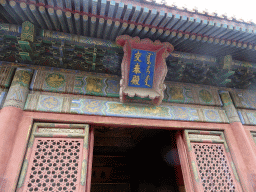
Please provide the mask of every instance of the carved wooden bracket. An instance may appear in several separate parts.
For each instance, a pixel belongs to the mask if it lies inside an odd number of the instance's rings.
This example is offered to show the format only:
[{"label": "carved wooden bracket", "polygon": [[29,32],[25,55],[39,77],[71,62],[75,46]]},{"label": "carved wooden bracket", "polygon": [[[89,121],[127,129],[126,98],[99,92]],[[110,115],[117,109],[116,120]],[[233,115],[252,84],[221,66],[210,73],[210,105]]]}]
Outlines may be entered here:
[{"label": "carved wooden bracket", "polygon": [[120,101],[125,103],[127,95],[130,97],[134,97],[147,98],[151,99],[154,105],[160,105],[164,96],[164,91],[166,88],[164,82],[167,72],[167,68],[165,60],[174,49],[170,43],[166,42],[162,43],[157,40],[153,42],[149,39],[142,39],[142,40],[138,37],[131,37],[127,35],[117,36],[116,43],[122,46],[124,51],[124,55],[121,66],[122,76],[120,83]]}]

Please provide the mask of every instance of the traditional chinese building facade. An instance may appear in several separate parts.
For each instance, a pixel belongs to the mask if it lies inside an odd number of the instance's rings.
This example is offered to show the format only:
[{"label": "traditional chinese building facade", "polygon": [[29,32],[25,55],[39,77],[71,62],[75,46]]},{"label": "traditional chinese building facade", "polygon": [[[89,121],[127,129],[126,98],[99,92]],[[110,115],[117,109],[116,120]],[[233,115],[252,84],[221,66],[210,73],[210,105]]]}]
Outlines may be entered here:
[{"label": "traditional chinese building facade", "polygon": [[[67,0],[63,1],[45,0],[16,1],[1,0],[0,11],[0,179],[0,191],[8,192],[17,191],[93,191],[185,191],[189,192],[228,191],[256,192],[256,90],[255,86],[256,60],[256,29],[255,24],[236,20],[214,14],[200,13],[195,10],[182,9],[146,1]],[[163,46],[164,51],[158,55]]]}]

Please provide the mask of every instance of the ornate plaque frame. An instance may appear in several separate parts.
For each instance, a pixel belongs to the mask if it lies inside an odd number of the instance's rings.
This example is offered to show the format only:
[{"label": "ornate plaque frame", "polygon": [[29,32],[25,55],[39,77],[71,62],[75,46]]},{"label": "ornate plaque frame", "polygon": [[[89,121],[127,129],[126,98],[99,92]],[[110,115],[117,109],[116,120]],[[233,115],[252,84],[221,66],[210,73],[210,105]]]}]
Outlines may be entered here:
[{"label": "ornate plaque frame", "polygon": [[[164,91],[166,88],[164,82],[167,72],[167,68],[165,60],[174,49],[174,48],[170,43],[166,42],[162,43],[157,40],[153,42],[149,39],[142,39],[142,40],[138,37],[131,37],[127,35],[117,36],[116,43],[122,46],[124,51],[124,55],[121,66],[122,77],[120,81],[120,102],[126,102],[127,96],[132,97],[148,98],[151,99],[154,105],[160,105],[164,97]],[[156,52],[154,70],[153,83],[152,88],[147,88],[135,87],[129,86],[129,77],[132,52],[133,49],[135,49],[152,52]]]}]

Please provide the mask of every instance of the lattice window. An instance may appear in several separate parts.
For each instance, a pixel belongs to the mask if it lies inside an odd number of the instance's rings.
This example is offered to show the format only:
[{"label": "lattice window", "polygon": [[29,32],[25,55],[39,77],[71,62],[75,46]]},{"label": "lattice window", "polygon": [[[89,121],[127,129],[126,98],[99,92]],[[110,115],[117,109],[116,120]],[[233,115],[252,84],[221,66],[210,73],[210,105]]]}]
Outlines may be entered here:
[{"label": "lattice window", "polygon": [[[32,143],[32,150],[28,150],[19,182],[17,191],[32,192],[53,191],[51,192],[63,191],[72,192],[85,191],[86,166],[85,164],[87,155],[82,155],[87,152],[88,128],[80,129],[61,128],[59,123],[57,127],[52,128],[38,127],[33,130],[33,134],[30,140]],[[54,134],[57,134],[58,138],[54,138]],[[67,138],[67,134],[70,138]]]},{"label": "lattice window", "polygon": [[56,139],[40,138],[36,138],[34,144],[34,149],[33,147],[32,157],[30,161],[30,166],[28,170],[28,176],[25,185],[28,188],[24,191],[66,191],[73,192],[77,190],[79,183],[79,174],[81,166],[82,153],[81,147],[83,143],[83,139]]},{"label": "lattice window", "polygon": [[233,178],[232,178],[230,166],[228,165],[228,161],[222,144],[213,144],[196,143],[192,144],[193,152],[195,153],[197,165],[199,169],[199,174],[203,183],[202,184],[205,192],[206,191],[224,191],[235,192],[236,187],[235,186]]},{"label": "lattice window", "polygon": [[242,191],[237,173],[234,165],[231,158],[227,144],[223,133],[215,131],[194,131],[186,130],[185,133],[188,149],[189,160],[191,165],[191,169],[193,173],[194,178],[195,190],[199,192],[233,192]]}]

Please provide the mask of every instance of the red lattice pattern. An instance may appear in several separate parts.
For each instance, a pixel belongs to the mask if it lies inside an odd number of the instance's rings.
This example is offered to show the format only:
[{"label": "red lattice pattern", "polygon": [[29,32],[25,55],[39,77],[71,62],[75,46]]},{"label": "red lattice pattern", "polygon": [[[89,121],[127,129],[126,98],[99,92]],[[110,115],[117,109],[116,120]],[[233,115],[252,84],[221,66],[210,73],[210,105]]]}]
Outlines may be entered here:
[{"label": "red lattice pattern", "polygon": [[54,192],[59,191],[63,191],[74,192],[78,190],[79,180],[79,171],[81,158],[82,144],[82,140],[78,139],[66,139],[60,138],[56,139],[42,138],[37,138],[34,142],[34,148],[33,146],[32,156],[30,159],[30,164],[27,177],[25,182],[26,190],[24,190],[28,192],[33,191],[50,191]]},{"label": "red lattice pattern", "polygon": [[197,144],[192,144],[198,167],[200,176],[203,183],[204,192],[209,192],[207,191],[214,192],[235,192],[236,190],[236,186],[235,188],[233,176],[230,169],[224,148],[222,144],[211,144],[195,143]]}]

